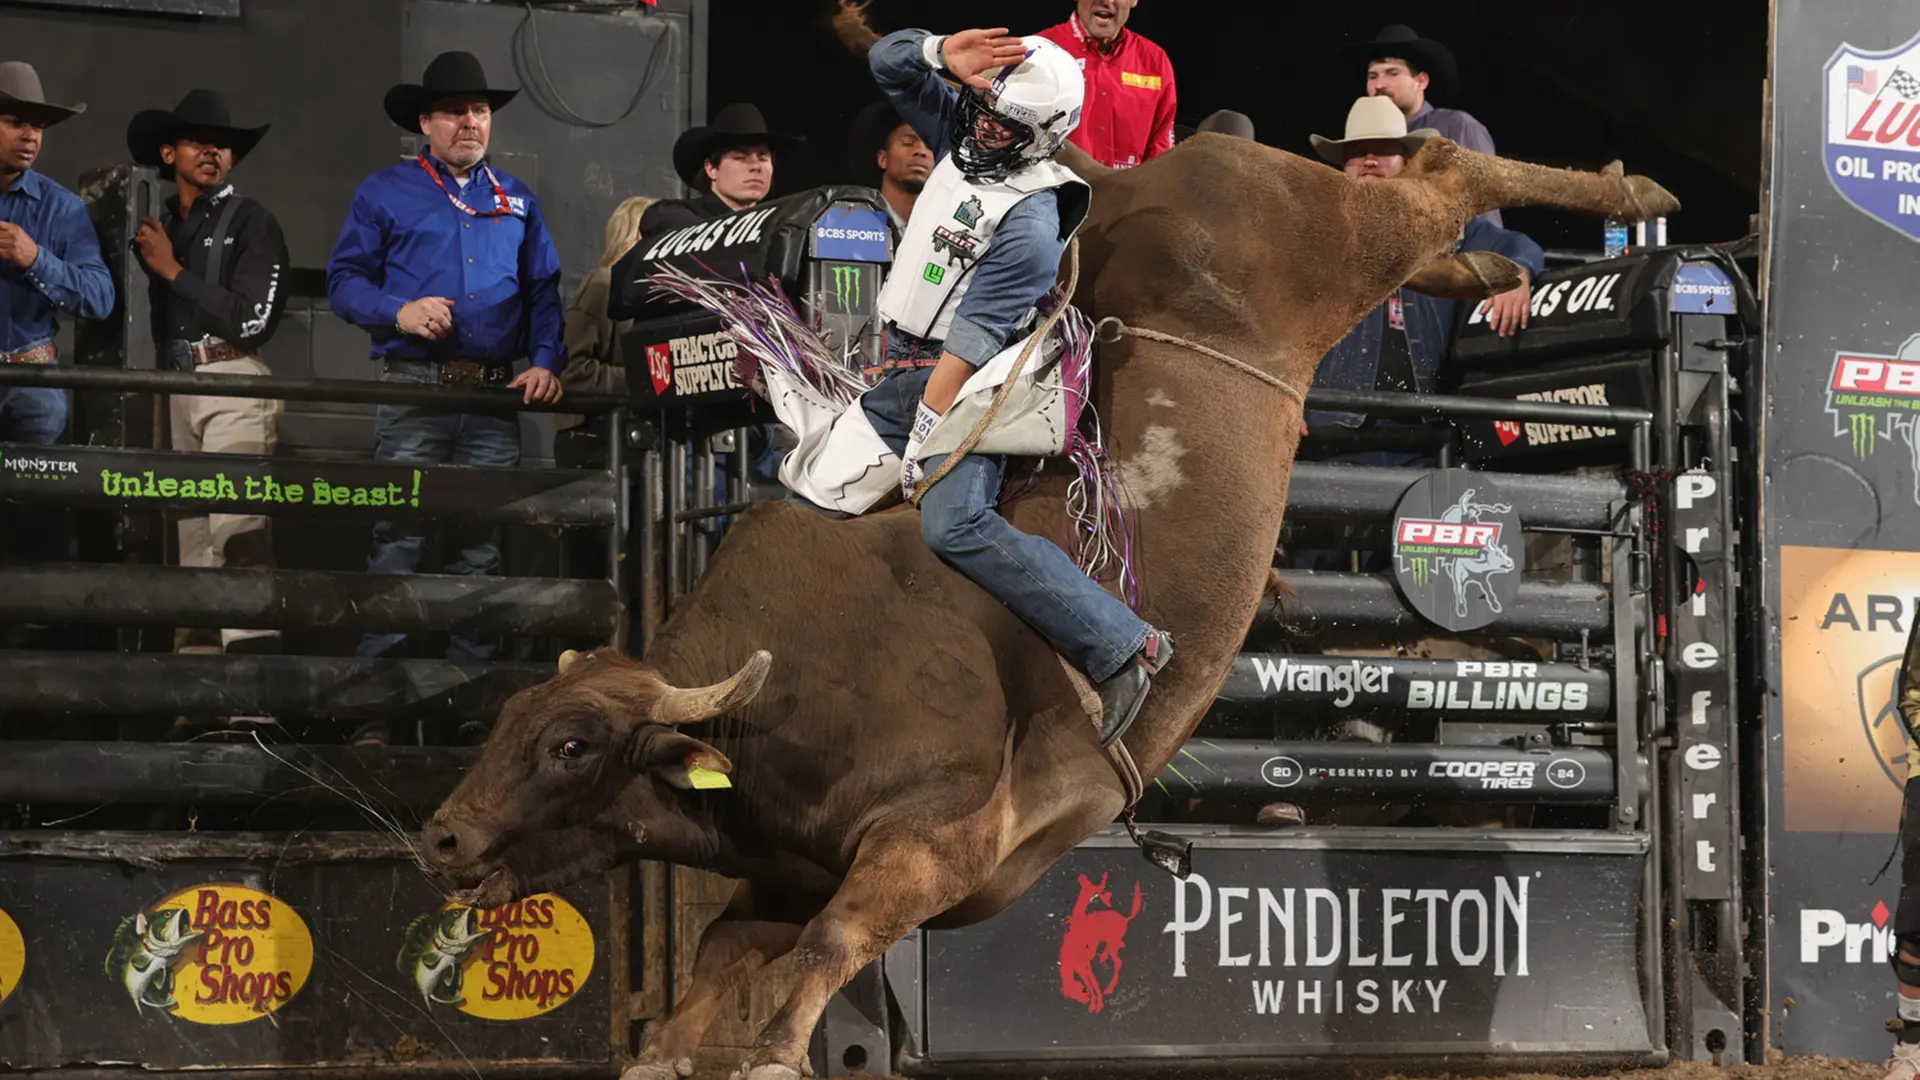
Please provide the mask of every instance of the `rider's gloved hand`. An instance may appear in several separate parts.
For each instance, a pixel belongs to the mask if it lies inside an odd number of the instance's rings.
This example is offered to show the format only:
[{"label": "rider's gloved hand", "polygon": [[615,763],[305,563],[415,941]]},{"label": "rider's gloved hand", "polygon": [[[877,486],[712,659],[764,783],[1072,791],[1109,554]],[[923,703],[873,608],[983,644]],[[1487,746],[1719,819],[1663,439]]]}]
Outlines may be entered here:
[{"label": "rider's gloved hand", "polygon": [[942,416],[923,400],[919,403],[913,425],[910,429],[902,464],[902,496],[911,501],[915,489],[922,479],[922,471],[918,460],[920,446]]}]

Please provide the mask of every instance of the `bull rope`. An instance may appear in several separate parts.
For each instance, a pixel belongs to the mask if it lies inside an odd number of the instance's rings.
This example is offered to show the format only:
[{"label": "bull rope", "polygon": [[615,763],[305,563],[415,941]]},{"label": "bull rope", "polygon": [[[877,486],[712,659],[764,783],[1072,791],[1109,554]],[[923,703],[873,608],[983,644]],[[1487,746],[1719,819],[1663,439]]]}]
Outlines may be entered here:
[{"label": "bull rope", "polygon": [[1194,341],[1147,328],[1130,326],[1117,317],[1109,316],[1098,321],[1094,328],[1094,341],[1101,343],[1118,343],[1122,334],[1186,348],[1221,362],[1257,380],[1280,390],[1294,399],[1304,408],[1306,399],[1301,391],[1282,380],[1249,364]]}]

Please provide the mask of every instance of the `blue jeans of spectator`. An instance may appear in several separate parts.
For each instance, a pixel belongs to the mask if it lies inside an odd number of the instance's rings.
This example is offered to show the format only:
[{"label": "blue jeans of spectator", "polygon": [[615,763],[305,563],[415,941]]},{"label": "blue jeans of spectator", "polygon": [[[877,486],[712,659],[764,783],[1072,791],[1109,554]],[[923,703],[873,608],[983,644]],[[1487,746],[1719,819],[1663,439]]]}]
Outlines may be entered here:
[{"label": "blue jeans of spectator", "polygon": [[[445,412],[420,407],[383,405],[378,407],[375,461],[408,464],[448,464],[508,469],[518,463],[520,455],[520,430],[517,417],[510,414],[476,414]],[[416,574],[427,542],[424,521],[382,520],[375,523],[367,572],[379,574]],[[459,575],[491,575],[498,572],[501,560],[496,529],[471,526],[448,530],[451,546],[457,545],[459,553],[442,567],[443,573]],[[489,660],[498,645],[454,633],[448,643],[448,660]],[[407,636],[401,633],[371,634],[365,635],[356,649],[357,657],[379,657],[399,649]],[[416,382],[423,380],[388,374],[385,381]]]},{"label": "blue jeans of spectator", "polygon": [[[969,454],[922,498],[920,507],[922,536],[936,553],[1033,627],[1067,660],[1097,683],[1115,674],[1145,643],[1152,629],[1123,602],[1089,578],[1060,547],[1047,540],[1015,529],[996,509],[1002,488],[1005,458],[993,455]],[[932,369],[920,368],[893,373],[863,398],[864,408],[878,435],[899,455],[905,451],[907,437]],[[923,465],[928,476],[938,469],[945,455],[929,458]]]},{"label": "blue jeans of spectator", "polygon": [[[0,441],[44,446],[65,443],[70,415],[66,390],[40,387],[0,387]],[[14,558],[32,561],[65,561],[71,557],[68,549],[69,515],[65,510],[17,503],[3,511],[5,536],[0,538],[0,543]]]}]

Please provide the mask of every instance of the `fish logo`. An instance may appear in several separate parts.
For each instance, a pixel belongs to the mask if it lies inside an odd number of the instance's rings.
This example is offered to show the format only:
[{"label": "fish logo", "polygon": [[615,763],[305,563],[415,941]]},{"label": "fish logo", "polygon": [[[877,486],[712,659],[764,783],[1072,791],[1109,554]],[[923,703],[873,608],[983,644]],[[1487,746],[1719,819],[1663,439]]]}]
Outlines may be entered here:
[{"label": "fish logo", "polygon": [[189,912],[183,908],[167,908],[121,920],[116,929],[115,938],[106,960],[106,973],[124,987],[138,1012],[150,1009],[164,1011],[177,1007],[175,962],[205,935],[192,929]]},{"label": "fish logo", "polygon": [[491,931],[482,928],[478,911],[472,907],[461,906],[416,917],[408,926],[403,944],[396,958],[396,965],[402,977],[419,992],[424,1004],[465,1005],[463,960],[491,936]]},{"label": "fish logo", "polygon": [[[1107,999],[1116,988],[1122,966],[1120,956],[1130,924],[1142,910],[1142,891],[1137,881],[1134,886],[1130,910],[1125,915],[1114,907],[1107,885],[1108,875],[1103,873],[1096,884],[1083,874],[1078,877],[1079,892],[1072,911],[1063,923],[1066,929],[1061,941],[1058,964],[1062,996],[1067,1000],[1085,1005],[1089,1014],[1101,1012]],[[1096,966],[1106,967],[1107,976],[1103,984]],[[1103,907],[1093,908],[1096,899]]]}]

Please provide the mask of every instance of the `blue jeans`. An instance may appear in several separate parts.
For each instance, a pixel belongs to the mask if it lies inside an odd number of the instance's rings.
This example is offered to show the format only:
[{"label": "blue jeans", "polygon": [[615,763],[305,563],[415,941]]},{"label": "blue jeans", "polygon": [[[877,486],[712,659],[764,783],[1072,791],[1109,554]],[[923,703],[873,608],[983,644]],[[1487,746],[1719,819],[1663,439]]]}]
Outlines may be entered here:
[{"label": "blue jeans", "polygon": [[[508,469],[518,463],[520,455],[520,429],[516,416],[451,413],[418,407],[381,405],[377,412],[375,461],[411,464],[448,464]],[[379,574],[410,574],[418,571],[426,541],[424,522],[380,520],[375,523],[367,572]],[[449,536],[460,553],[442,568],[443,574],[490,575],[498,573],[500,563],[497,530],[483,526],[449,527]],[[453,660],[489,660],[498,645],[455,634],[450,637],[446,658]],[[379,657],[401,648],[405,633],[365,634],[355,651],[358,657]],[[423,380],[387,374],[384,381],[417,382]]]},{"label": "blue jeans", "polygon": [[[0,441],[41,445],[54,445],[66,442],[69,414],[67,391],[53,388],[16,386],[0,388]],[[0,547],[17,559],[28,561],[67,561],[73,557],[68,544],[70,516],[66,510],[28,504],[17,504],[0,513],[0,520],[4,520],[4,536],[0,536]]]},{"label": "blue jeans", "polygon": [[[1005,458],[971,453],[924,496],[920,505],[922,537],[936,553],[1029,624],[1074,666],[1098,683],[1112,676],[1144,645],[1152,629],[1123,602],[1090,579],[1057,544],[1014,528],[996,509],[1002,488]],[[894,372],[862,399],[876,432],[898,454],[904,454],[907,436],[932,368]],[[945,455],[925,461],[926,474],[932,475]]]}]

